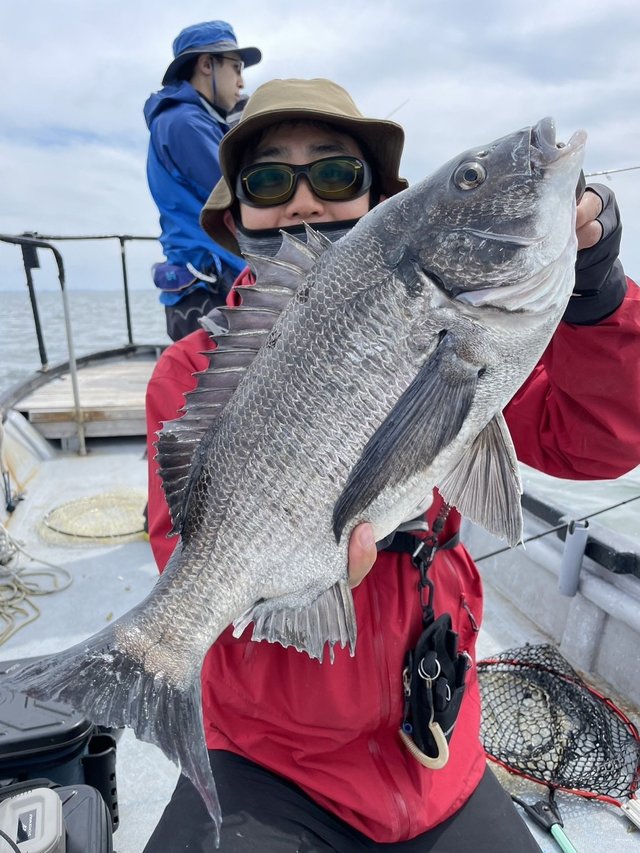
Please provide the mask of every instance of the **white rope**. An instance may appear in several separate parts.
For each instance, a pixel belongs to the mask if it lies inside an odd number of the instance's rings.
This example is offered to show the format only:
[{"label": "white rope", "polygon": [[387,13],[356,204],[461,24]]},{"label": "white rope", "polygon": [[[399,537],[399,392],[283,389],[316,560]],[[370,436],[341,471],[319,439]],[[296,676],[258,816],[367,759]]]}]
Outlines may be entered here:
[{"label": "white rope", "polygon": [[[52,594],[68,588],[72,581],[70,573],[61,567],[30,555],[19,541],[13,537],[0,522],[0,646],[19,630],[37,619],[42,612],[32,599],[38,596]],[[47,567],[46,569],[20,565],[23,558]]]}]

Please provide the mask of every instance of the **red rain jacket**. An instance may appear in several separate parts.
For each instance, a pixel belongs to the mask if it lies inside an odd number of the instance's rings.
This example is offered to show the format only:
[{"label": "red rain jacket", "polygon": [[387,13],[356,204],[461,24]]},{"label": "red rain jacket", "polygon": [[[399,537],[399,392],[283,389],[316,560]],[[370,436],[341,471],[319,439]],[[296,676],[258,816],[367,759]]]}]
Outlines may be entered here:
[{"label": "red rain jacket", "polygon": [[[356,656],[337,648],[334,663],[315,661],[291,648],[249,641],[250,629],[234,640],[228,628],[209,651],[202,672],[204,722],[208,747],[236,752],[291,780],[322,806],[374,840],[387,843],[409,839],[442,822],[462,806],[477,786],[485,768],[485,757],[479,740],[480,702],[475,669],[470,670],[467,690],[451,741],[449,763],[439,771],[423,768],[408,752],[397,735],[403,712],[401,677],[404,656],[421,632],[421,613],[416,586],[418,577],[408,554],[381,552],[371,572],[353,592],[358,628]],[[576,479],[616,478],[640,464],[640,289],[629,280],[627,298],[615,313],[595,326],[560,325],[537,367],[504,412],[520,460],[555,476]],[[197,331],[167,349],[157,364],[147,392],[149,451],[149,533],[159,569],[164,567],[177,541],[165,537],[171,526],[154,457],[153,441],[162,421],[176,417],[185,393],[196,385],[192,374],[206,368],[212,343],[204,331]],[[482,618],[482,588],[478,571],[463,545],[438,553],[429,572],[435,586],[435,613],[450,612],[462,648],[474,658],[476,634]],[[457,531],[460,516],[451,512],[443,538]],[[432,521],[441,503],[437,495],[429,515]],[[246,273],[240,284],[253,283]],[[237,291],[228,301],[237,305]]]}]

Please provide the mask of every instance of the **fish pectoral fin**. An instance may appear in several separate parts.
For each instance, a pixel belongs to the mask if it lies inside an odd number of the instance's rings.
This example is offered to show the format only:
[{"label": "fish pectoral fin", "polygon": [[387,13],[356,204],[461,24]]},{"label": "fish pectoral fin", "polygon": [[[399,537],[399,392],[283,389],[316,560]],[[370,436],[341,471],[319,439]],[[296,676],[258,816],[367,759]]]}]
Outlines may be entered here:
[{"label": "fish pectoral fin", "polygon": [[503,414],[498,414],[483,429],[457,464],[437,487],[446,502],[456,507],[462,515],[479,524],[489,532],[515,545],[522,541],[523,525],[521,502],[522,487],[516,454]]},{"label": "fish pectoral fin", "polygon": [[338,582],[322,593],[307,607],[296,607],[293,598],[288,596],[259,602],[234,621],[234,636],[239,637],[250,623],[254,623],[252,640],[279,643],[284,647],[293,646],[300,652],[304,652],[322,662],[325,646],[328,642],[331,663],[335,657],[333,647],[337,643],[343,648],[348,645],[352,657],[355,652],[357,628],[351,591],[346,580]]},{"label": "fish pectoral fin", "polygon": [[454,439],[460,430],[475,396],[479,368],[457,355],[454,335],[446,333],[434,351],[365,447],[361,456],[351,472],[346,485],[334,508],[333,527],[337,542],[350,520],[362,517],[366,509],[384,489],[404,482],[416,472],[427,468],[441,451]]}]

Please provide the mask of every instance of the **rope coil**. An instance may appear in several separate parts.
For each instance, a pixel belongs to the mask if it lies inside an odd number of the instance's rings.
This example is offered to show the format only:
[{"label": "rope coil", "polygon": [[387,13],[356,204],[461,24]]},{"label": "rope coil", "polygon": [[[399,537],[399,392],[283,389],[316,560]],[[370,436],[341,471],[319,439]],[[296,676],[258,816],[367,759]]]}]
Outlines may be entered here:
[{"label": "rope coil", "polygon": [[[39,596],[47,595],[62,591],[70,586],[73,579],[67,570],[30,555],[19,541],[13,537],[4,526],[0,523],[0,645],[6,642],[19,630],[35,621],[41,614],[40,608],[32,599]],[[47,568],[30,568],[20,563],[25,558],[30,562],[35,562]]]}]

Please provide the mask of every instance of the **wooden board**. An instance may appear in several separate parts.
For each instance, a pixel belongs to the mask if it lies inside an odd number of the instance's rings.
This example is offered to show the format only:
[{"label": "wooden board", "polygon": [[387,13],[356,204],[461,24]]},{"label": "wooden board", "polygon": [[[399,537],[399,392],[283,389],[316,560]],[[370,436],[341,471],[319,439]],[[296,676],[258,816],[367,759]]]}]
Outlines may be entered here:
[{"label": "wooden board", "polygon": [[[82,418],[86,425],[86,434],[93,436],[128,435],[145,435],[145,395],[148,382],[155,364],[152,359],[123,359],[94,364],[78,369],[78,385]],[[51,381],[23,399],[15,407],[47,438],[67,438],[76,432],[76,418],[71,377],[67,374]]]}]

